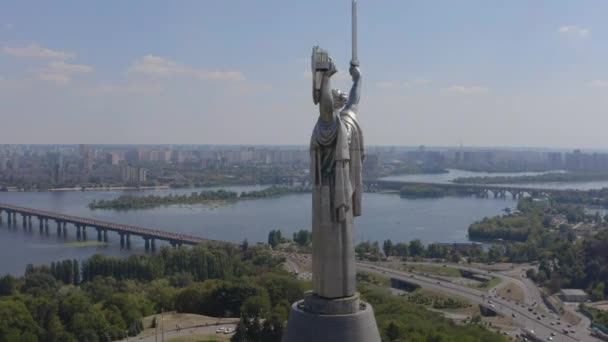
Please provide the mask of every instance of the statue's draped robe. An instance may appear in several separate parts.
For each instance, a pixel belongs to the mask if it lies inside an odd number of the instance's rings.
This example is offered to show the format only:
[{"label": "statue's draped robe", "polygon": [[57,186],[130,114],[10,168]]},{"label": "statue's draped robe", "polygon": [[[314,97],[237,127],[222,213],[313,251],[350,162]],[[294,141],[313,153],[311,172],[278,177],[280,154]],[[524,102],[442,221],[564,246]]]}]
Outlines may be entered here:
[{"label": "statue's draped robe", "polygon": [[311,173],[313,189],[312,200],[313,262],[313,292],[319,296],[327,298],[347,297],[355,294],[355,277],[354,232],[353,217],[361,215],[362,177],[361,173],[364,154],[363,136],[355,114],[350,110],[343,110],[332,123],[326,123],[319,119],[313,131],[310,148],[311,158]]}]

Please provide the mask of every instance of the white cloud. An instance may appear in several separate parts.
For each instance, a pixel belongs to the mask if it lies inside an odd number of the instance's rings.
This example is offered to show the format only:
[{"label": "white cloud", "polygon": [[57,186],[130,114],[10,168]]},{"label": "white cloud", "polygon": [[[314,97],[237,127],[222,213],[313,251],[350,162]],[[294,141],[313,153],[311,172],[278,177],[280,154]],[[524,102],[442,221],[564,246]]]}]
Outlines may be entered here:
[{"label": "white cloud", "polygon": [[55,71],[65,73],[89,73],[94,70],[91,66],[80,64],[74,64],[66,63],[62,61],[56,61],[49,64],[49,68]]},{"label": "white cloud", "polygon": [[586,38],[590,37],[591,33],[591,30],[587,28],[584,28],[573,25],[567,25],[559,28],[559,33],[565,35],[581,38]]},{"label": "white cloud", "polygon": [[135,62],[135,64],[129,68],[129,72],[139,73],[151,75],[156,76],[169,76],[185,72],[187,71],[185,67],[179,66],[175,62],[158,56],[148,55]]},{"label": "white cloud", "polygon": [[68,84],[71,80],[73,75],[77,74],[81,74],[93,72],[94,69],[90,66],[81,64],[70,64],[63,61],[56,61],[50,63],[44,68],[40,70],[34,71],[37,75],[40,80],[53,82],[59,84]]},{"label": "white cloud", "polygon": [[447,88],[442,89],[445,91],[451,93],[466,95],[473,95],[486,94],[490,91],[488,87],[483,86],[471,85],[473,86],[459,85],[455,85]]},{"label": "white cloud", "polygon": [[54,50],[42,47],[39,45],[34,43],[27,46],[21,47],[3,47],[2,52],[7,55],[18,57],[31,58],[58,59],[66,59],[74,57],[75,53],[67,51]]},{"label": "white cloud", "polygon": [[177,63],[177,62],[162,57],[151,55],[146,55],[129,68],[128,72],[157,77],[170,77],[180,75],[191,76],[206,80],[227,81],[244,81],[246,78],[242,72],[238,71],[232,71],[208,70],[195,68],[187,65]]},{"label": "white cloud", "polygon": [[591,86],[597,88],[608,88],[608,81],[600,80],[595,80],[590,83]]}]

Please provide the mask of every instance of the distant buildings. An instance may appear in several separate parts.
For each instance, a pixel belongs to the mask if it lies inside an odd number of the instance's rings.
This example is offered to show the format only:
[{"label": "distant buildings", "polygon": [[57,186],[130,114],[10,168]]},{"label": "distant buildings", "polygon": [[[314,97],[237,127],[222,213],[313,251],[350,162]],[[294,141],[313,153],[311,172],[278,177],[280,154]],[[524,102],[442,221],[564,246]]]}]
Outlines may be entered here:
[{"label": "distant buildings", "polygon": [[55,184],[61,184],[64,179],[64,167],[63,156],[60,152],[56,152],[49,155],[49,161],[51,168],[51,178]]},{"label": "distant buildings", "polygon": [[137,183],[137,184],[146,182],[147,178],[147,169],[139,167],[128,165],[124,165],[121,169],[122,181],[126,183],[131,183],[129,184]]}]

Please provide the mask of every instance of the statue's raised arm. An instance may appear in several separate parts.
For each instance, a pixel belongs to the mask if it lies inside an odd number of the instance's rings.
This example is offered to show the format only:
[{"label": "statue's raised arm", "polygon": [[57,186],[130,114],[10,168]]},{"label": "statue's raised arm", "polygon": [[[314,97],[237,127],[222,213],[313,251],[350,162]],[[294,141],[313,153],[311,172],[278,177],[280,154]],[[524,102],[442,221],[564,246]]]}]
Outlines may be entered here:
[{"label": "statue's raised arm", "polygon": [[357,113],[357,107],[359,103],[361,94],[361,73],[359,67],[351,64],[350,70],[349,71],[353,81],[353,84],[349,94],[348,100],[343,110],[346,111],[348,110]]}]

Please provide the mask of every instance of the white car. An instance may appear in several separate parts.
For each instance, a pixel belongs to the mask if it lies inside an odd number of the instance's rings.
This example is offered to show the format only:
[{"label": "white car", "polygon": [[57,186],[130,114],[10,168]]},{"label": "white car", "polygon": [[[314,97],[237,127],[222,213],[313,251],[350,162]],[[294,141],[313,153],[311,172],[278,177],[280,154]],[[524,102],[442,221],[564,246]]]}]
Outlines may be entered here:
[{"label": "white car", "polygon": [[226,330],[225,328],[224,334],[230,334],[234,332],[236,330],[233,328],[227,328]]},{"label": "white car", "polygon": [[225,333],[226,329],[225,327],[219,327],[216,331],[217,334]]}]

